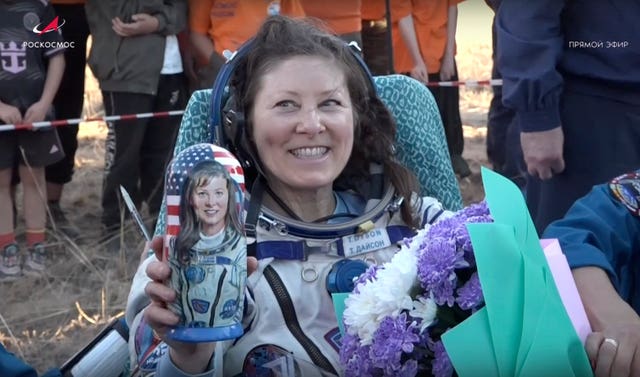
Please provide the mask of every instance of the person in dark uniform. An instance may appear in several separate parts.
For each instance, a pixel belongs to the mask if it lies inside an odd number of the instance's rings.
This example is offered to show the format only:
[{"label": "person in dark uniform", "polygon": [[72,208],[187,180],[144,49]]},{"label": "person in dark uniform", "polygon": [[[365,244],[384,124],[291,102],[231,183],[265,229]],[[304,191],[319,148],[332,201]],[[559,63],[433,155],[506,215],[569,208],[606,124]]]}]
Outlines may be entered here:
[{"label": "person in dark uniform", "polygon": [[640,376],[640,170],[617,177],[606,184],[595,186],[590,193],[578,200],[562,219],[552,222],[543,234],[543,238],[558,238],[569,263],[593,331],[587,338],[585,347],[595,369],[595,376]]},{"label": "person in dark uniform", "polygon": [[498,39],[498,63],[503,79],[502,97],[504,105],[515,111],[515,120],[527,169],[526,195],[527,203],[538,232],[542,232],[549,223],[562,217],[571,205],[595,185],[640,166],[640,66],[640,36],[637,17],[640,12],[640,1],[616,0],[603,1],[595,0],[568,1],[546,0],[512,0],[501,2],[496,20],[496,31]]}]

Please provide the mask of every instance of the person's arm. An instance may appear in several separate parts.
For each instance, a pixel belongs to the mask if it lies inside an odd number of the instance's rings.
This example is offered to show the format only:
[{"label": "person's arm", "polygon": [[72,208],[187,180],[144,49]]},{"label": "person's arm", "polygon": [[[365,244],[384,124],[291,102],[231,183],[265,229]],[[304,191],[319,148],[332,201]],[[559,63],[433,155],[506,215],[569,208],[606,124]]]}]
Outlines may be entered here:
[{"label": "person's arm", "polygon": [[215,2],[214,0],[189,0],[189,28],[190,40],[196,62],[198,67],[203,67],[209,64],[210,59],[215,51],[214,41],[211,39],[210,31],[213,27],[210,15]]},{"label": "person's arm", "polygon": [[49,60],[45,82],[42,94],[39,100],[30,106],[25,113],[24,120],[25,123],[29,123],[43,121],[52,104],[54,98],[58,90],[64,71],[65,63],[64,54],[63,52],[59,52],[49,58]]},{"label": "person's arm", "polygon": [[616,324],[635,323],[640,325],[640,317],[627,302],[622,299],[612,284],[605,270],[599,267],[582,267],[572,270],[573,276],[590,323],[593,331],[599,332],[604,331],[609,325]]},{"label": "person's arm", "polygon": [[209,64],[210,60],[214,58],[214,54],[218,55],[216,52],[213,41],[211,39],[208,34],[203,34],[199,32],[195,31],[191,31],[189,36],[191,44],[193,48],[194,56],[196,60],[197,66],[201,67]]},{"label": "person's arm", "polygon": [[148,10],[148,12],[140,12],[131,16],[131,22],[125,22],[119,17],[112,18],[112,28],[116,34],[122,37],[133,37],[155,33],[159,33],[165,35],[174,35],[185,29],[187,17],[187,6],[184,0],[165,1],[162,10]]},{"label": "person's arm", "polygon": [[458,15],[457,3],[455,1],[448,7],[447,20],[447,33],[445,49],[440,71],[440,79],[443,81],[449,81],[455,74],[455,60],[456,38],[457,21]]},{"label": "person's arm", "polygon": [[[596,187],[586,196],[576,202],[563,218],[550,224],[543,234],[543,238],[558,238],[572,270],[575,281],[593,332],[588,336],[585,347],[598,376],[621,375],[640,375],[640,354],[636,350],[640,349],[640,318],[627,301],[631,298],[622,295],[632,293],[637,286],[631,287],[627,286],[638,281],[638,276],[620,275],[625,271],[632,271],[638,259],[637,253],[640,248],[640,219],[612,196],[606,184]],[[613,347],[612,342],[604,342],[605,338],[613,339],[618,347]]]},{"label": "person's arm", "polygon": [[158,21],[157,32],[166,35],[176,35],[187,28],[188,18],[187,16],[188,12],[188,5],[186,0],[164,0],[162,11],[151,13]]},{"label": "person's arm", "polygon": [[503,77],[503,101],[505,105],[517,111],[517,118],[524,132],[529,132],[550,130],[560,125],[559,104],[563,81],[561,75],[556,68],[563,51],[563,38],[561,20],[561,13],[564,7],[565,0],[540,0],[536,1],[524,0],[511,0],[501,2],[496,19],[496,28],[498,43],[501,47],[498,53],[498,59]]},{"label": "person's arm", "polygon": [[561,129],[559,103],[563,85],[563,78],[556,68],[562,55],[564,39],[562,32],[561,16],[566,0],[512,0],[501,2],[496,18],[496,30],[499,48],[497,59],[503,78],[502,98],[505,106],[516,110],[516,119],[522,131],[521,138],[523,154],[529,173],[542,179],[548,179],[554,174],[564,170],[563,149],[563,134]]},{"label": "person's arm", "polygon": [[122,37],[132,37],[150,34],[158,31],[159,21],[155,16],[145,13],[139,13],[131,16],[131,22],[125,22],[119,17],[112,18],[112,30],[118,35]]},{"label": "person's arm", "polygon": [[192,31],[190,35],[191,44],[194,54],[196,68],[197,88],[210,88],[214,83],[218,73],[227,60],[215,50],[215,47],[213,42],[208,35],[202,34],[196,31]]},{"label": "person's arm", "polygon": [[554,221],[545,229],[542,238],[557,238],[568,261],[570,268],[575,269],[586,267],[597,267],[605,271],[617,292],[621,289],[619,273],[631,262],[634,256],[634,250],[640,249],[640,221],[621,203],[611,196],[608,184],[595,186],[591,192],[574,203],[562,219]]},{"label": "person's arm", "polygon": [[428,83],[428,71],[425,63],[422,57],[415,32],[412,13],[398,20],[398,25],[401,36],[410,54],[413,63],[413,67],[410,73],[412,77],[424,83]]}]

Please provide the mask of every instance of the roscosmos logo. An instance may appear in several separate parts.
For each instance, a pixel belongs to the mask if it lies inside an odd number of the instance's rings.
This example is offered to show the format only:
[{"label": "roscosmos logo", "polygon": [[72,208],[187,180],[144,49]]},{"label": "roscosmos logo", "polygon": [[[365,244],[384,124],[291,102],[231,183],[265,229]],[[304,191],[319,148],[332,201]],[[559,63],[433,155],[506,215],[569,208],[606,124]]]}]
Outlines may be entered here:
[{"label": "roscosmos logo", "polygon": [[60,20],[58,16],[56,16],[50,23],[43,27],[44,23],[40,23],[34,26],[32,30],[35,33],[39,35],[50,32],[60,30],[62,27],[66,22],[63,18],[60,23],[59,19]]}]

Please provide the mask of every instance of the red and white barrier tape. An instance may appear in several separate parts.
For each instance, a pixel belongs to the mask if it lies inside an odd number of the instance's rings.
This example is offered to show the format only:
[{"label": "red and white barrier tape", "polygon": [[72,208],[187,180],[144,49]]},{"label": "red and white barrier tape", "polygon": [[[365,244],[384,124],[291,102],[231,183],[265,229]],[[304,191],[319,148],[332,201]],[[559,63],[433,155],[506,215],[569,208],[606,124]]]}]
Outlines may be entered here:
[{"label": "red and white barrier tape", "polygon": [[444,87],[449,87],[464,86],[468,87],[489,86],[503,86],[503,79],[492,79],[490,80],[477,80],[455,81],[450,81],[430,82],[426,84],[427,86]]},{"label": "red and white barrier tape", "polygon": [[[112,121],[139,119],[157,117],[179,116],[183,114],[185,110],[174,110],[172,111],[118,115],[90,118],[80,118],[60,120],[35,122],[31,123],[0,125],[0,132],[4,131],[23,130],[29,130],[50,127],[57,127],[67,125],[78,124],[82,122],[101,121],[107,122]],[[442,87],[448,87],[463,86],[467,87],[490,86],[501,86],[503,82],[502,79],[492,79],[490,80],[477,80],[455,81],[450,81],[430,82],[426,84],[427,86]]]},{"label": "red and white barrier tape", "polygon": [[31,123],[0,125],[0,132],[4,131],[21,130],[30,130],[48,127],[57,127],[67,125],[78,124],[82,122],[101,121],[113,121],[128,120],[158,117],[165,117],[182,115],[185,110],[175,110],[171,111],[146,113],[131,114],[107,116],[91,118],[80,118],[60,120],[35,122]]}]

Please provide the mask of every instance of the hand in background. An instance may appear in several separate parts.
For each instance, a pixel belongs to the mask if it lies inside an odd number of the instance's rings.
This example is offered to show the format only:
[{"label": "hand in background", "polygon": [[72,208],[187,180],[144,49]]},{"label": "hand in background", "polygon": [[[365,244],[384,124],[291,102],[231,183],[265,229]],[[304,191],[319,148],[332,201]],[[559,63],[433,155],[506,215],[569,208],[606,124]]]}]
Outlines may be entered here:
[{"label": "hand in background", "polygon": [[429,81],[427,68],[423,61],[421,63],[413,67],[410,73],[411,77],[422,82],[422,83],[427,84]]},{"label": "hand in background", "polygon": [[38,101],[31,105],[26,111],[24,119],[24,123],[30,123],[44,121],[46,117],[48,111],[50,107],[50,104],[43,103],[42,101]]},{"label": "hand in background", "polygon": [[0,102],[0,119],[6,124],[17,124],[22,123],[22,115],[19,110],[19,109],[13,106]]},{"label": "hand in background", "polygon": [[538,177],[543,180],[549,179],[555,174],[561,173],[565,168],[565,163],[563,157],[563,151],[564,135],[561,127],[557,127],[547,131],[535,132],[521,132],[520,136],[523,155],[529,174]]},{"label": "hand in background", "polygon": [[122,37],[131,37],[149,34],[157,31],[159,24],[158,19],[151,15],[144,13],[132,15],[132,22],[126,23],[122,21],[118,16],[112,20],[112,28],[116,34]]}]

